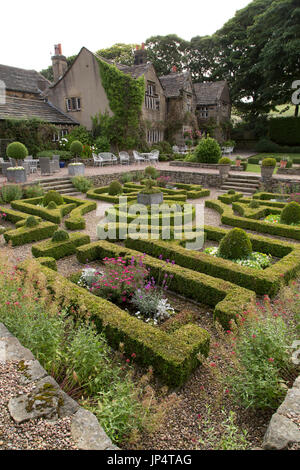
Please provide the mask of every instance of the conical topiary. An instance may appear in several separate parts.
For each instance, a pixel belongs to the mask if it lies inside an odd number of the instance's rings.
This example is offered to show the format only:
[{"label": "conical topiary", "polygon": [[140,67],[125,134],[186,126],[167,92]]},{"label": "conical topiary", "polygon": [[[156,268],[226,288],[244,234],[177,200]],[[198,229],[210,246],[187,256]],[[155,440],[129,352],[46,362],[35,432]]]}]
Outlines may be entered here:
[{"label": "conical topiary", "polygon": [[221,241],[218,252],[221,257],[228,259],[242,259],[246,258],[250,256],[252,252],[252,245],[248,235],[243,229],[235,228],[227,233],[225,237]]},{"label": "conical topiary", "polygon": [[281,213],[280,221],[281,223],[290,225],[291,224],[296,224],[300,223],[300,204],[294,201],[292,201],[285,206]]},{"label": "conical topiary", "polygon": [[57,208],[57,204],[53,201],[50,201],[47,207],[47,209],[52,210]]}]

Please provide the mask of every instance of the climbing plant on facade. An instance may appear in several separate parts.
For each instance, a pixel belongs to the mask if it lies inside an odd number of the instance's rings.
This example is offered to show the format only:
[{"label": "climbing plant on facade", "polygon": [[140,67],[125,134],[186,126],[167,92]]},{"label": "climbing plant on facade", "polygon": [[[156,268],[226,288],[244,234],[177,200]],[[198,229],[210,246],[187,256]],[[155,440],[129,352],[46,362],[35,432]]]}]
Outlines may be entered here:
[{"label": "climbing plant on facade", "polygon": [[137,79],[133,79],[130,75],[124,73],[118,70],[116,66],[109,64],[97,58],[99,66],[101,80],[109,102],[110,108],[114,115],[109,118],[108,134],[110,142],[116,145],[120,148],[132,148],[136,146],[140,139],[140,119],[145,90],[144,77],[142,76]]}]

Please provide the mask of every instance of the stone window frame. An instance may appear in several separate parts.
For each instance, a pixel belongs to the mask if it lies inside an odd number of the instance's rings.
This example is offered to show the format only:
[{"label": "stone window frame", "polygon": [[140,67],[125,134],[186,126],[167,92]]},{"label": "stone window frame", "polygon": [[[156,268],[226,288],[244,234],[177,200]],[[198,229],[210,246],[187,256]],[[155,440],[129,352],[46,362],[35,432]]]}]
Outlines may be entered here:
[{"label": "stone window frame", "polygon": [[159,111],[160,109],[160,98],[158,93],[156,93],[156,83],[149,80],[148,79],[145,94],[145,105],[146,109],[154,110]]},{"label": "stone window frame", "polygon": [[65,99],[66,103],[66,108],[67,112],[80,111],[81,111],[81,98],[79,97],[70,97]]}]

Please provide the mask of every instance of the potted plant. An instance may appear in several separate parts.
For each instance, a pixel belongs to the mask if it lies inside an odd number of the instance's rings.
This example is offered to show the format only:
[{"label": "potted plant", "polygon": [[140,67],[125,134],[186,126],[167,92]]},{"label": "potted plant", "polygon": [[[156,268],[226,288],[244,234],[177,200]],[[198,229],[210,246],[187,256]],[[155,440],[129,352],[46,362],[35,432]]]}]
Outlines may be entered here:
[{"label": "potted plant", "polygon": [[264,160],[263,158],[261,169],[261,175],[263,179],[271,179],[274,172],[274,170],[276,166],[276,160],[273,158],[265,158]]},{"label": "potted plant", "polygon": [[219,167],[219,173],[221,178],[224,178],[228,176],[231,166],[231,160],[227,157],[223,157],[218,161]]},{"label": "potted plant", "polygon": [[70,147],[70,151],[74,158],[76,159],[81,157],[83,150],[83,145],[80,141],[74,140],[76,141],[73,141]]},{"label": "potted plant", "polygon": [[24,183],[27,181],[26,172],[25,168],[20,166],[18,167],[11,167],[7,168],[6,172],[7,180],[8,182],[17,183]]},{"label": "potted plant", "polygon": [[[20,163],[20,164],[22,163],[18,161],[23,161],[28,155],[28,151],[25,145],[20,142],[13,142],[8,145],[6,149],[6,153],[8,158]],[[13,163],[14,165],[17,163]]]},{"label": "potted plant", "polygon": [[237,155],[236,160],[235,162],[237,167],[240,167],[241,165],[241,161],[242,161],[240,156],[238,156]]},{"label": "potted plant", "polygon": [[71,176],[84,175],[85,167],[86,166],[82,163],[72,163],[68,165],[68,174]]},{"label": "potted plant", "polygon": [[154,188],[155,181],[151,179],[147,179],[145,182],[145,188],[140,191],[137,196],[137,202],[144,205],[161,204],[163,201],[163,193],[158,188]]},{"label": "potted plant", "polygon": [[280,162],[280,168],[286,168],[288,161],[288,157],[286,156],[282,156]]}]

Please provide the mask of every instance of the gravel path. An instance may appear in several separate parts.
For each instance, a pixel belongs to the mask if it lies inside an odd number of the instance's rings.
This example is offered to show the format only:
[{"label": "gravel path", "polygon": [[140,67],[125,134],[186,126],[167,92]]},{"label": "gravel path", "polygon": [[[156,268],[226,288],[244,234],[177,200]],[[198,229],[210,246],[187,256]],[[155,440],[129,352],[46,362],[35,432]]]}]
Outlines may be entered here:
[{"label": "gravel path", "polygon": [[37,419],[20,424],[16,424],[11,417],[8,408],[8,403],[11,398],[29,392],[34,388],[35,384],[24,385],[20,385],[21,372],[18,369],[17,362],[12,361],[7,363],[0,362],[0,450],[77,450],[76,446],[73,444],[70,431],[71,421],[70,417],[61,418],[55,421],[51,421],[43,419]]}]

